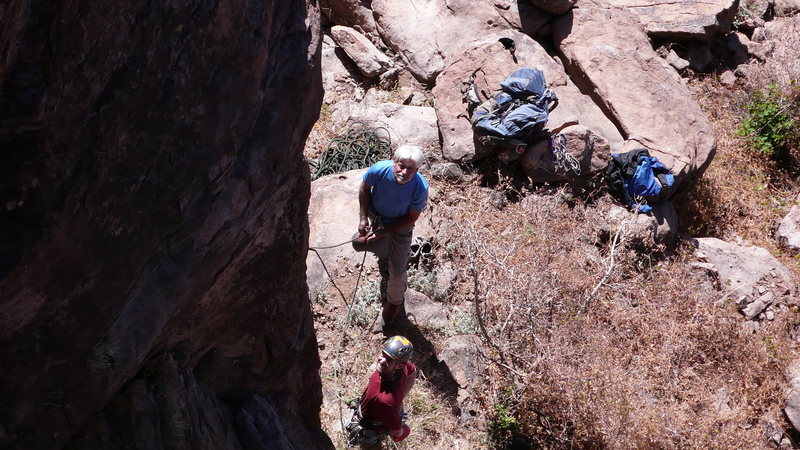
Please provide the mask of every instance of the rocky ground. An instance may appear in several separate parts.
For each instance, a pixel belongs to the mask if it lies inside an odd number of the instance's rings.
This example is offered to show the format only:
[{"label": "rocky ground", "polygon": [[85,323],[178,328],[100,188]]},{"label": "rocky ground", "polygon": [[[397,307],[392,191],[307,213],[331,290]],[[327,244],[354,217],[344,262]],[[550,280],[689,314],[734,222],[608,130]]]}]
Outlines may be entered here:
[{"label": "rocky ground", "polygon": [[[425,147],[430,161],[422,172],[431,183],[431,199],[415,231],[431,251],[412,259],[406,309],[407,319],[393,332],[411,337],[422,376],[405,405],[413,432],[400,448],[727,447],[796,447],[798,443],[800,384],[796,354],[800,333],[796,232],[798,209],[797,173],[749,151],[746,141],[732,133],[741,121],[742,100],[773,64],[772,74],[795,66],[797,43],[762,40],[760,46],[740,44],[751,50],[733,69],[696,70],[683,65],[673,46],[657,46],[664,36],[651,31],[655,52],[682,75],[678,80],[702,114],[709,134],[692,140],[697,150],[680,170],[692,188],[657,207],[653,215],[638,215],[623,208],[609,194],[599,173],[579,183],[535,179],[526,160],[505,163],[464,143],[463,137],[443,129],[442,113],[457,103],[441,91],[457,65],[414,67],[411,53],[384,52],[395,58],[379,59],[371,76],[343,53],[344,39],[333,29],[322,50],[327,99],[305,150],[310,161],[320,155],[330,141],[358,119],[388,129],[393,143],[410,140]],[[359,253],[347,244],[309,253],[307,271],[322,362],[324,427],[339,449],[343,446],[342,426],[351,417],[345,401],[359,396],[384,336],[374,329],[380,305],[380,247]],[[358,170],[314,180],[309,215],[311,248],[343,243],[356,231]],[[622,140],[585,106],[555,119],[563,124],[578,116],[613,148],[625,148]],[[716,141],[716,154],[699,182],[689,181],[704,163],[701,151],[709,140]],[[617,127],[635,127],[636,111],[620,112]],[[594,88],[612,99],[625,94],[608,85]],[[765,47],[772,49],[769,57],[752,55]],[[654,132],[648,139],[662,140],[665,132]],[[569,100],[569,81],[559,95]],[[418,80],[435,77],[436,86]],[[502,69],[485,67],[498,77]]]}]

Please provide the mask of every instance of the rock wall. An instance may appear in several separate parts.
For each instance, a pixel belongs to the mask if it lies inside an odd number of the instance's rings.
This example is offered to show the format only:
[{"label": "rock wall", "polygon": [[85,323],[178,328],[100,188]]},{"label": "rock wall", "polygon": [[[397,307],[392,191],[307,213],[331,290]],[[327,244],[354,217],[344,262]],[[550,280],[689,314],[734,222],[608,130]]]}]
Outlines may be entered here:
[{"label": "rock wall", "polygon": [[236,0],[169,2],[147,2],[139,0],[64,2],[23,0],[8,2],[0,13],[0,232],[0,448],[324,448],[332,445],[319,428],[320,383],[319,362],[304,276],[307,245],[308,170],[302,156],[303,143],[318,115],[321,101],[319,12],[315,1]]}]

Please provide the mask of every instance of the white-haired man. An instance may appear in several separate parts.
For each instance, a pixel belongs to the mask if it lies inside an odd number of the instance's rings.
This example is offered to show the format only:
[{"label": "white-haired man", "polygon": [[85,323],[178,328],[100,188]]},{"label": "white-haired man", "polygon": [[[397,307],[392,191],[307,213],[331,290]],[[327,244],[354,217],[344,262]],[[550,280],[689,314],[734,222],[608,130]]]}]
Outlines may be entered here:
[{"label": "white-haired man", "polygon": [[372,242],[385,237],[389,238],[387,298],[382,311],[383,326],[386,327],[394,321],[404,301],[407,281],[407,267],[414,224],[427,204],[428,194],[428,183],[418,171],[425,159],[421,147],[410,145],[403,145],[396,150],[391,160],[380,161],[369,168],[363,176],[359,194],[360,215],[358,229],[358,240],[362,242]]}]

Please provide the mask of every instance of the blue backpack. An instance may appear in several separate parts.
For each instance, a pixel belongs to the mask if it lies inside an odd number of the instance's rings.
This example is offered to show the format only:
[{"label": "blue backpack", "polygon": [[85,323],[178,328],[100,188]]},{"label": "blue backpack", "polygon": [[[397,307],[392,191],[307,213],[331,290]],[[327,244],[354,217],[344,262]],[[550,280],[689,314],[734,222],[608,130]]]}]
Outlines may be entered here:
[{"label": "blue backpack", "polygon": [[543,72],[534,68],[523,68],[515,71],[501,82],[502,91],[476,108],[471,121],[475,133],[481,144],[506,148],[511,148],[530,143],[542,132],[549,116],[549,112],[557,105],[557,98],[554,92],[548,90]]},{"label": "blue backpack", "polygon": [[652,157],[646,149],[636,149],[622,154],[612,153],[612,158],[609,162],[606,171],[607,180],[612,189],[612,194],[628,207],[648,214],[653,208],[647,202],[656,202],[663,189],[672,187],[674,183],[674,176],[668,168],[655,157]]}]

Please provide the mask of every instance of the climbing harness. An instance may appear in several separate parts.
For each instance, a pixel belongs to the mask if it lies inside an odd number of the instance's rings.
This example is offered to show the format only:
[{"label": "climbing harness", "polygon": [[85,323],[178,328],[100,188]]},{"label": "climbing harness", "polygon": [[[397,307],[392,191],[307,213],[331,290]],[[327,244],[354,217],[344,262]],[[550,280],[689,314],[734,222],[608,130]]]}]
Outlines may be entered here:
[{"label": "climbing harness", "polygon": [[332,139],[325,151],[315,161],[311,161],[312,169],[312,181],[323,176],[371,166],[378,161],[388,158],[390,154],[391,140],[389,131],[383,127],[370,128],[365,122],[356,122],[342,135]]},{"label": "climbing harness", "polygon": [[[384,437],[389,435],[389,429],[379,423],[374,423],[364,420],[360,411],[360,400],[356,398],[347,402],[348,408],[353,409],[353,414],[350,422],[345,428],[347,432],[346,443],[346,447],[350,448],[362,445],[377,445]],[[407,415],[404,411],[400,411],[400,418],[402,423],[406,423]]]},{"label": "climbing harness", "polygon": [[566,173],[570,171],[574,172],[577,176],[581,176],[581,171],[580,164],[573,155],[566,151],[566,136],[562,134],[556,134],[550,137],[550,145],[554,163],[556,170],[560,170]]},{"label": "climbing harness", "polygon": [[353,409],[352,419],[346,427],[347,434],[346,443],[346,447],[355,447],[361,445],[375,445],[379,443],[383,437],[389,434],[388,430],[385,426],[365,421],[362,416],[360,410],[360,402],[357,398],[347,402],[348,407]]}]

